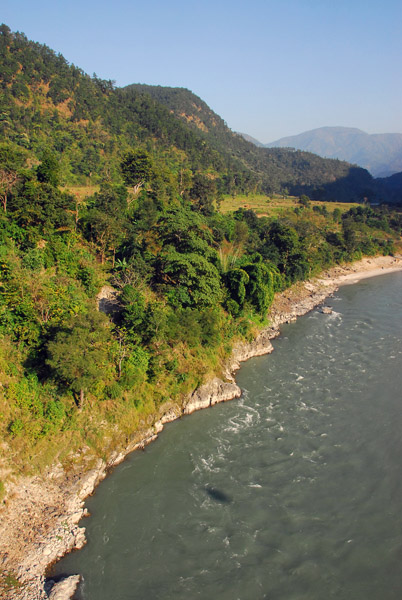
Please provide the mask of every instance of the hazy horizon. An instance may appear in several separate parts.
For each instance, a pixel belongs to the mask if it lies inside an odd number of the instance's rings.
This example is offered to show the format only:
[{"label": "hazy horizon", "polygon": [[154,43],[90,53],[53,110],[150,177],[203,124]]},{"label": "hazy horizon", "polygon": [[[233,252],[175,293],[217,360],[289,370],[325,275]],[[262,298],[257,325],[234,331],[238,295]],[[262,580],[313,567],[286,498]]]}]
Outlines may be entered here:
[{"label": "hazy horizon", "polygon": [[321,129],[338,129],[355,130],[360,132],[364,134],[373,135],[382,135],[393,134],[402,135],[402,133],[393,131],[385,132],[387,131],[375,132],[370,133],[359,128],[355,127],[346,127],[342,125],[324,125],[324,126],[311,129],[280,137],[273,140],[266,141],[256,140],[264,144],[269,144],[273,142],[290,137],[296,137],[304,134],[313,132]]}]

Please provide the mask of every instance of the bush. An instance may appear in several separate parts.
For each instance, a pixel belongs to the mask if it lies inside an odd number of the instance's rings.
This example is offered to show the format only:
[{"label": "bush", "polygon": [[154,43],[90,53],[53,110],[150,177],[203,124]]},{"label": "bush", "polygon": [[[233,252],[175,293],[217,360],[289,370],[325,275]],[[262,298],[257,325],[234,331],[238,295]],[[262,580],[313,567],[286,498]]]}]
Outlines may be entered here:
[{"label": "bush", "polygon": [[5,486],[2,480],[0,480],[0,503],[4,499],[6,491]]}]

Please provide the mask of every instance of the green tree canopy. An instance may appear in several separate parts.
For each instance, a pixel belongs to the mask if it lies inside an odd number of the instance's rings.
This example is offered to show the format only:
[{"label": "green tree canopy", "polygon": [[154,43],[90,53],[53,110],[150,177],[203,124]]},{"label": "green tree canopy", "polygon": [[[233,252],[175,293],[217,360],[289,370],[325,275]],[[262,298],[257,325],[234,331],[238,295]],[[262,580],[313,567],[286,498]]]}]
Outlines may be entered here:
[{"label": "green tree canopy", "polygon": [[82,408],[86,391],[95,385],[104,376],[103,371],[108,358],[108,345],[111,339],[109,319],[102,313],[92,309],[88,313],[75,316],[68,321],[63,329],[58,331],[55,336],[47,345],[48,357],[47,363],[51,368],[56,378],[63,383],[69,385],[72,390],[79,395],[79,407]]},{"label": "green tree canopy", "polygon": [[125,183],[139,190],[151,177],[153,164],[150,154],[144,150],[137,149],[135,150],[131,150],[126,153],[121,164],[121,169]]},{"label": "green tree canopy", "polygon": [[43,183],[47,183],[54,187],[60,184],[60,165],[58,160],[55,154],[48,149],[46,149],[43,154],[41,164],[37,168],[37,175],[38,181]]},{"label": "green tree canopy", "polygon": [[173,306],[193,306],[197,307],[214,305],[220,302],[222,294],[221,292],[220,277],[216,267],[201,255],[193,253],[183,254],[179,253],[172,249],[164,255],[158,257],[155,270],[157,279],[160,287],[166,291],[168,299]]}]

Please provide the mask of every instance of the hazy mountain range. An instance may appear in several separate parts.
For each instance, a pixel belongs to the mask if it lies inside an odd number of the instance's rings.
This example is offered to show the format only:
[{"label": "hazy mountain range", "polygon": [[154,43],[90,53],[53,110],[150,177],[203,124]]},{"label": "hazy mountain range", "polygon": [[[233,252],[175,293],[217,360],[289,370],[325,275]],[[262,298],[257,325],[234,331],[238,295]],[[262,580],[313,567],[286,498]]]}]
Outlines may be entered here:
[{"label": "hazy mountain range", "polygon": [[337,127],[322,127],[293,136],[285,137],[267,144],[262,144],[250,136],[244,135],[245,139],[258,145],[269,148],[276,147],[287,147],[312,152],[326,158],[336,158],[347,161],[365,168],[375,177],[386,177],[398,172],[402,171],[402,133],[369,134],[357,128]]}]

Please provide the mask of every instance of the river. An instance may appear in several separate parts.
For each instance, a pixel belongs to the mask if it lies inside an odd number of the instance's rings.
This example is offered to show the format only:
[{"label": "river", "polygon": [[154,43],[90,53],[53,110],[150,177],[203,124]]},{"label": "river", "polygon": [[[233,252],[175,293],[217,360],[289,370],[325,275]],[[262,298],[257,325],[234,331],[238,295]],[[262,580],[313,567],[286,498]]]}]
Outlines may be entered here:
[{"label": "river", "polygon": [[344,287],[326,303],[334,309],[331,315],[315,311],[282,328],[281,336],[274,341],[274,353],[245,362],[236,377],[245,394],[239,399],[194,414],[168,425],[158,440],[141,452],[132,453],[99,487],[87,505],[92,516],[82,523],[87,527],[88,546],[66,557],[55,567],[58,574],[82,573],[83,579],[77,598],[84,600],[257,600],[265,598],[272,600],[390,600],[402,598],[402,301],[402,273],[397,273],[365,280],[355,285]]}]

